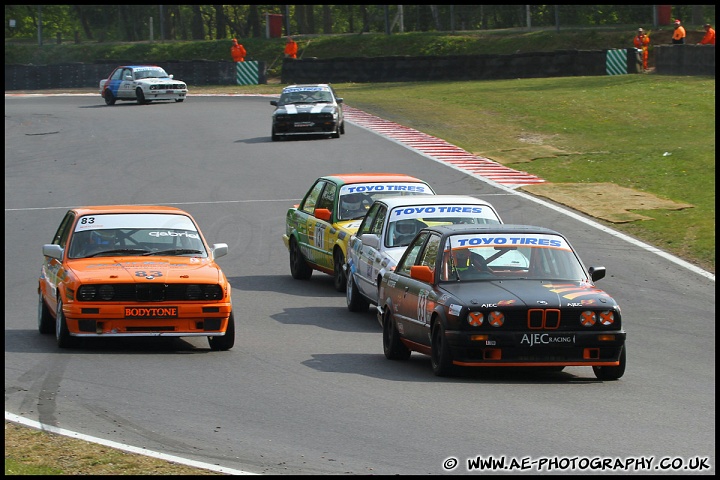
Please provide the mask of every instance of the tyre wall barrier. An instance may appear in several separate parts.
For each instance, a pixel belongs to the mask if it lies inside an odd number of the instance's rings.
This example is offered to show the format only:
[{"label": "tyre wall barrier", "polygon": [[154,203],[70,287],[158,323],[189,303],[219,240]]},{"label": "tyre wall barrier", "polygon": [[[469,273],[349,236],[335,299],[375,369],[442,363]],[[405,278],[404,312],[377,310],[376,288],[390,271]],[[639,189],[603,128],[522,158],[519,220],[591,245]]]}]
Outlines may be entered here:
[{"label": "tyre wall barrier", "polygon": [[[608,75],[608,57],[613,56],[616,69],[622,70],[622,61],[614,57],[622,55],[623,49],[590,51],[570,50],[504,55],[432,56],[417,57],[401,56],[319,59],[284,59],[281,76],[282,84],[300,83],[389,82],[475,80]],[[137,64],[137,61],[122,62],[70,63],[52,65],[5,65],[5,90],[36,90],[66,88],[98,88],[100,80],[106,78],[115,67],[122,64]],[[706,45],[659,45],[654,47],[656,74],[677,75],[704,75],[715,76],[715,47]],[[168,73],[192,86],[220,85],[238,85],[236,62],[199,60],[158,62]],[[639,73],[636,48],[627,48],[626,53],[626,73]],[[258,84],[267,84],[266,62],[258,62]]]}]

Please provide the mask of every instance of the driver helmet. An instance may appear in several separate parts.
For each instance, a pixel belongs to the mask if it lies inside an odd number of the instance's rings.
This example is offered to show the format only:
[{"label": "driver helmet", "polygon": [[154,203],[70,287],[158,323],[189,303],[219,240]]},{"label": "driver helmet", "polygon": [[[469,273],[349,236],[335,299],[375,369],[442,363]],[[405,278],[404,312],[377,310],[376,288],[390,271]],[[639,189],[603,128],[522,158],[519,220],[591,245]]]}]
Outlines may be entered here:
[{"label": "driver helmet", "polygon": [[401,220],[395,223],[395,230],[398,235],[415,235],[417,230],[417,226],[416,221],[411,219],[412,220]]},{"label": "driver helmet", "polygon": [[114,244],[115,234],[114,230],[93,230],[90,234],[90,243],[97,245],[110,245]]},{"label": "driver helmet", "polygon": [[354,218],[360,215],[363,215],[367,212],[363,204],[363,199],[361,195],[357,194],[349,194],[341,197],[340,202],[340,207],[344,218]]}]

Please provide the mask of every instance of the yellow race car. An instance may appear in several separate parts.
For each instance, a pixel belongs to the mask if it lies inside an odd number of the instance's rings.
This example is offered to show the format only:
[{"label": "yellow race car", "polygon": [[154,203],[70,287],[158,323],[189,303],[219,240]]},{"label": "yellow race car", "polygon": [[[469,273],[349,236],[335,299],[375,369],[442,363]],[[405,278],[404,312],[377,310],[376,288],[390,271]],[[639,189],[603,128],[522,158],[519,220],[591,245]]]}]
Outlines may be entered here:
[{"label": "yellow race car", "polygon": [[435,193],[428,183],[415,177],[403,174],[385,173],[348,173],[323,176],[317,179],[302,199],[301,203],[290,208],[286,215],[286,229],[282,239],[289,251],[290,263],[290,271],[293,278],[302,280],[310,278],[314,269],[333,276],[335,289],[340,292],[345,292],[346,284],[346,275],[344,269],[350,236],[356,232],[366,212],[375,199],[383,196],[424,195]]}]

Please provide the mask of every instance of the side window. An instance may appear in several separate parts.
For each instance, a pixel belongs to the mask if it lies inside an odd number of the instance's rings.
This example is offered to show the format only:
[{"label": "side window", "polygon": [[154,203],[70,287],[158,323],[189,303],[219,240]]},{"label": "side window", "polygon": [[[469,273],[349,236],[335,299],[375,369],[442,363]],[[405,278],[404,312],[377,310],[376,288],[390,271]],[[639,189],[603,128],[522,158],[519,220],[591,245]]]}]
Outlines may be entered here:
[{"label": "side window", "polygon": [[408,276],[410,275],[410,269],[412,266],[417,264],[418,256],[429,233],[425,232],[417,237],[414,242],[409,245],[402,259],[396,268],[396,273]]},{"label": "side window", "polygon": [[322,190],[325,185],[325,181],[318,181],[304,199],[300,209],[304,212],[312,215],[319,200]]},{"label": "side window", "polygon": [[365,233],[375,233],[374,228],[375,221],[381,208],[380,204],[373,204],[368,211],[359,228],[357,234],[359,236]]},{"label": "side window", "polygon": [[333,210],[334,201],[335,193],[337,189],[335,184],[327,183],[325,188],[317,204],[316,203],[316,208],[326,208],[332,212]]},{"label": "side window", "polygon": [[69,235],[71,227],[75,219],[75,215],[71,212],[67,212],[56,232],[51,243],[59,245],[65,248]]},{"label": "side window", "polygon": [[370,232],[379,236],[382,234],[382,229],[386,219],[387,215],[387,209],[384,205],[380,205],[377,216],[370,229]]},{"label": "side window", "polygon": [[428,266],[433,270],[435,269],[437,257],[438,257],[440,241],[440,236],[433,233],[428,240],[422,254],[420,265]]},{"label": "side window", "polygon": [[113,80],[119,80],[121,79],[123,70],[121,69],[119,69],[115,71],[111,78]]}]

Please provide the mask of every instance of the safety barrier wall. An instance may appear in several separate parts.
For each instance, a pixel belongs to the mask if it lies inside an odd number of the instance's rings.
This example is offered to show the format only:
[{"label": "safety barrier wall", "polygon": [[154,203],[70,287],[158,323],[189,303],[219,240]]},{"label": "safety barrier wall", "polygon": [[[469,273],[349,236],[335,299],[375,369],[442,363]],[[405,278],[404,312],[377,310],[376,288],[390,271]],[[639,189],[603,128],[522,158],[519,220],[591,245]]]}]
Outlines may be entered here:
[{"label": "safety barrier wall", "polygon": [[[406,56],[285,60],[282,67],[281,82],[285,84],[295,83],[392,82],[446,80],[480,80],[574,76],[595,76],[608,75],[608,58],[612,55],[614,66],[622,71],[622,51],[626,52],[626,73],[638,73],[637,49],[588,51],[572,50],[505,55],[437,56],[413,57]],[[54,65],[5,65],[5,90],[35,90],[65,88],[98,88],[100,79],[106,78],[118,64],[137,64],[136,61],[107,63],[70,63]],[[693,45],[659,45],[654,47],[656,74],[677,75],[715,75],[715,46]],[[157,64],[190,86],[223,85],[238,85],[237,65],[230,61],[198,61],[157,62]],[[258,84],[267,84],[265,62],[258,62]]]}]

